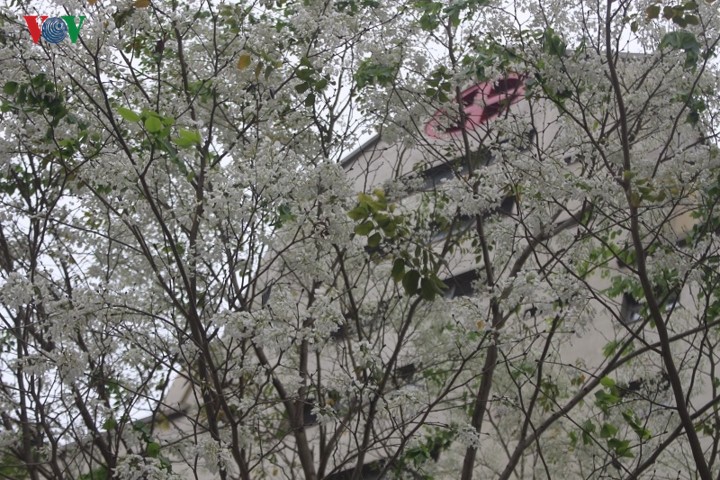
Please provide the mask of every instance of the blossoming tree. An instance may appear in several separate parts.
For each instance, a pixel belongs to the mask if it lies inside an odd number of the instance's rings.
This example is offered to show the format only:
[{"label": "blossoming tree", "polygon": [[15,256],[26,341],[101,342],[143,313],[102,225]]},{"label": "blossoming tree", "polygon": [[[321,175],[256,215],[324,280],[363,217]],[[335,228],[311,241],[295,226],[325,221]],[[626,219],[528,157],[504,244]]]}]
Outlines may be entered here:
[{"label": "blossoming tree", "polygon": [[[717,3],[600,1],[517,3],[344,0],[226,2],[213,0],[65,1],[60,4],[11,1],[1,9],[2,119],[0,181],[0,478],[302,478],[306,479],[419,478],[716,478],[720,469],[720,376],[716,371],[720,319],[718,253],[717,43],[720,38]],[[23,16],[86,16],[75,42],[33,41]],[[373,132],[379,136],[350,162],[339,163]]]}]

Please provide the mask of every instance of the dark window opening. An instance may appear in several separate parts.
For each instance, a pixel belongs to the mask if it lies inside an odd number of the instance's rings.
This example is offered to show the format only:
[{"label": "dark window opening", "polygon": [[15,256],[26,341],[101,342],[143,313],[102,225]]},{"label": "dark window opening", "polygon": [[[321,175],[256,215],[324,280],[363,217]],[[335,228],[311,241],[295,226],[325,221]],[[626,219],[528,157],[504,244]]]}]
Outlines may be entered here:
[{"label": "dark window opening", "polygon": [[317,414],[316,416],[312,411],[315,406],[315,401],[312,399],[308,399],[303,405],[303,425],[307,426],[316,425],[318,422]]},{"label": "dark window opening", "polygon": [[[422,175],[425,181],[421,191],[432,191],[444,181],[453,179],[456,174],[460,176],[467,176],[469,171],[467,161],[465,157],[461,157],[429,168],[422,173]],[[482,148],[471,153],[470,160],[474,169],[488,166],[494,163],[494,159],[489,150]]]},{"label": "dark window opening", "polygon": [[396,368],[393,376],[393,380],[396,388],[412,383],[417,370],[415,363],[410,363]]},{"label": "dark window opening", "polygon": [[454,221],[447,225],[442,225],[437,222],[432,222],[430,225],[430,229],[434,232],[430,240],[432,243],[446,239],[452,228],[452,234],[463,234],[470,230],[475,224],[475,217],[468,215],[459,215]]},{"label": "dark window opening", "polygon": [[631,324],[636,322],[642,319],[641,311],[643,306],[629,293],[624,293],[623,296],[621,311],[621,319],[623,323],[627,324]]},{"label": "dark window opening", "polygon": [[[437,242],[446,239],[452,228],[452,234],[465,234],[476,225],[476,216],[463,214],[458,216],[451,224],[443,225],[438,222],[433,222],[429,225],[433,233],[430,239],[431,243]],[[483,220],[486,220],[497,214],[510,215],[514,213],[516,202],[516,196],[508,196],[503,199],[500,205],[486,212],[482,216]]]},{"label": "dark window opening", "polygon": [[473,283],[478,280],[479,276],[476,270],[471,270],[459,274],[444,280],[444,282],[448,288],[445,293],[445,298],[453,298],[466,296],[470,296],[473,292]]},{"label": "dark window opening", "polygon": [[343,323],[337,329],[332,332],[330,336],[333,341],[341,341],[348,338],[349,332],[349,328],[347,324]]},{"label": "dark window opening", "polygon": [[512,215],[516,204],[516,196],[509,196],[504,198],[499,208],[498,207],[498,212],[507,215]]},{"label": "dark window opening", "polygon": [[[381,460],[364,464],[361,468],[361,480],[382,480],[388,478],[385,476],[381,477],[379,474],[387,460]],[[354,471],[354,467],[325,476],[325,480],[351,480]]]},{"label": "dark window opening", "polygon": [[493,84],[493,88],[489,96],[493,96],[501,93],[505,93],[510,92],[514,94],[518,91],[523,87],[523,83],[521,79],[517,77],[506,77],[497,81]]},{"label": "dark window opening", "polygon": [[536,145],[537,137],[537,131],[533,128],[532,128],[527,131],[526,136],[527,134],[527,139],[529,143],[528,150],[531,146]]},{"label": "dark window opening", "polygon": [[[623,296],[621,310],[621,319],[624,324],[631,324],[643,319],[645,312],[645,304],[637,301],[631,293],[624,293]],[[679,305],[679,292],[672,290],[664,294],[660,291],[656,291],[656,295],[662,309],[666,312],[670,312]]]},{"label": "dark window opening", "polygon": [[670,389],[669,376],[664,372],[660,372],[657,374],[649,377],[636,379],[632,380],[626,384],[619,383],[617,386],[621,398],[636,396],[644,398],[666,392]]},{"label": "dark window opening", "polygon": [[507,98],[492,104],[486,106],[483,110],[479,123],[484,123],[490,120],[495,117],[499,116],[503,111],[507,110],[510,105],[516,101],[514,97],[509,97]]}]

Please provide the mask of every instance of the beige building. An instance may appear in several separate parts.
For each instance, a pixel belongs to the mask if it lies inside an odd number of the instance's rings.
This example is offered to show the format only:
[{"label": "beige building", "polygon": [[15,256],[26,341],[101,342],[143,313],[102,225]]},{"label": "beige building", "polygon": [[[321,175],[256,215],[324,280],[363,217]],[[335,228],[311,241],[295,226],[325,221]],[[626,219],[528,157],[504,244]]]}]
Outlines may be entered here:
[{"label": "beige building", "polygon": [[[377,134],[344,159],[342,166],[357,192],[371,193],[378,188],[384,189],[387,196],[408,208],[421,203],[423,194],[441,189],[445,182],[467,178],[481,170],[491,175],[502,166],[503,144],[513,144],[513,155],[536,155],[540,152],[554,152],[566,146],[555,146],[562,127],[556,109],[542,102],[531,104],[524,98],[524,78],[511,74],[501,80],[473,85],[461,93],[465,108],[464,129],[459,125],[455,115],[442,110],[428,113],[416,136],[408,141],[388,142]],[[568,341],[563,343],[560,358],[569,365],[581,361],[590,373],[605,361],[602,347],[614,339],[618,330],[642,320],[642,306],[630,292],[594,304],[601,313],[582,335],[568,335]],[[443,225],[427,239],[434,250],[443,255],[444,264],[440,274],[447,287],[446,298],[470,296],[477,285],[478,275],[476,257],[458,248],[451,253],[443,252],[443,245],[449,234],[460,235],[476,227],[476,217],[460,211],[451,226]],[[172,443],[179,434],[192,435],[192,423],[186,419],[199,409],[190,383],[178,377],[164,402],[168,410],[167,419],[172,428],[166,430],[164,441]],[[519,216],[520,192],[498,183],[493,207],[482,218],[492,223]],[[681,241],[694,222],[687,206],[679,204],[670,215],[666,233]],[[569,199],[565,213],[559,215],[550,223],[561,232],[576,232],[574,216],[583,210],[583,202]],[[354,466],[338,454],[338,462],[325,468],[327,480],[349,479]],[[382,451],[373,451],[368,456],[362,479],[378,479],[377,470],[384,460]],[[563,158],[567,174],[576,174],[582,168],[576,157],[581,153],[567,148]],[[308,404],[303,416],[309,437],[317,434],[313,427],[318,421],[316,405]],[[668,311],[686,304],[682,299],[691,292],[669,292],[663,307]],[[411,381],[419,365],[408,363],[397,368],[399,381]],[[592,281],[599,292],[610,286],[610,279],[598,272]],[[621,275],[626,267],[611,260],[607,267]],[[536,305],[527,305],[519,315],[535,316]],[[388,189],[389,180],[399,180],[403,188],[395,192]],[[189,470],[178,463],[177,473],[190,479]],[[442,414],[433,413],[426,421],[442,423]],[[291,478],[281,472],[267,472],[268,478]],[[478,464],[480,475],[487,475],[491,466]],[[503,124],[502,135],[494,129],[495,121]],[[318,360],[332,367],[332,358]],[[433,454],[433,460],[443,460],[439,451]],[[519,477],[533,478],[532,469]],[[486,443],[488,451],[500,447]],[[348,332],[337,331],[334,335],[340,337]],[[205,478],[216,478],[210,471]],[[391,334],[387,338],[389,343],[395,337]]]}]

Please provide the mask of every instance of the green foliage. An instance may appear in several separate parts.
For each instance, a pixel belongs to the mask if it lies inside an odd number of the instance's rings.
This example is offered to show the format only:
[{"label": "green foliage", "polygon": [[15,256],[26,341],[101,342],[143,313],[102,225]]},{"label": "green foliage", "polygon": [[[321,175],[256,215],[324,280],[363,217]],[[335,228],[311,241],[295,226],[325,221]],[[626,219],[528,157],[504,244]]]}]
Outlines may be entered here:
[{"label": "green foliage", "polygon": [[422,14],[419,22],[422,29],[428,31],[433,31],[439,26],[441,19],[440,15],[444,5],[442,2],[438,2],[431,0],[417,0],[414,5],[417,10]]},{"label": "green foliage", "polygon": [[406,272],[402,280],[402,284],[405,291],[408,295],[413,295],[417,293],[418,289],[418,284],[420,280],[420,273],[416,270],[411,270]]},{"label": "green foliage", "polygon": [[271,225],[280,229],[286,222],[296,220],[296,215],[292,211],[291,205],[285,203],[280,205],[277,209],[277,215],[275,220]]},{"label": "green foliage", "polygon": [[694,69],[697,65],[700,54],[700,44],[695,35],[687,30],[680,30],[665,34],[659,45],[660,50],[668,47],[675,49],[679,49],[684,51],[686,55],[685,66],[686,69]]},{"label": "green foliage", "polygon": [[[424,465],[431,461],[437,460],[439,455],[450,447],[455,436],[454,431],[450,429],[436,428],[432,428],[430,433],[424,436],[424,439],[415,446],[405,450],[398,460],[394,472],[395,478],[404,478],[402,474],[407,472],[410,467],[415,471],[422,471]],[[434,477],[427,475],[421,475],[424,480],[432,480]]]},{"label": "green foliage", "polygon": [[561,392],[559,385],[548,376],[542,379],[540,387],[541,389],[541,394],[538,398],[538,404],[542,407],[543,411],[548,412],[555,408]]},{"label": "green foliage", "polygon": [[609,414],[611,408],[613,407],[621,401],[621,395],[619,390],[614,381],[608,377],[604,377],[601,381],[601,385],[605,388],[596,392],[595,395],[596,400],[595,405],[603,411],[606,415]]},{"label": "green foliage", "polygon": [[163,128],[163,124],[159,117],[153,116],[148,116],[144,121],[144,125],[147,131],[151,133],[156,133],[161,132]]},{"label": "green foliage", "polygon": [[150,442],[147,444],[146,451],[147,455],[152,458],[156,458],[159,456],[160,452],[160,444],[156,442]]},{"label": "green foliage", "polygon": [[671,100],[674,102],[679,102],[685,104],[688,111],[686,118],[686,122],[694,126],[697,126],[702,114],[707,109],[707,105],[703,97],[694,91],[692,94],[681,94]]},{"label": "green foliage", "polygon": [[6,82],[3,86],[3,92],[7,97],[0,106],[0,112],[15,112],[38,113],[50,117],[48,133],[45,138],[49,141],[52,137],[52,130],[59,125],[60,121],[68,115],[64,97],[57,87],[52,78],[43,73],[35,75],[29,82],[20,83],[13,81]]},{"label": "green foliage", "polygon": [[[10,478],[16,480],[24,480],[30,477],[28,470],[22,466],[24,462],[10,454],[4,454],[0,459],[0,478]],[[105,479],[97,479],[101,480]]]},{"label": "green foliage", "polygon": [[446,66],[440,66],[428,76],[427,83],[428,87],[425,92],[425,95],[431,98],[436,98],[442,102],[446,102],[450,101],[450,96],[452,93],[451,73],[447,71]]},{"label": "green foliage", "polygon": [[645,441],[649,440],[652,436],[651,432],[646,428],[642,425],[642,421],[632,410],[628,410],[621,413],[625,421],[638,436],[640,440]]},{"label": "green foliage", "polygon": [[356,222],[354,229],[355,235],[367,237],[367,251],[380,260],[386,260],[391,251],[393,256],[391,274],[392,279],[397,283],[402,283],[405,293],[411,296],[418,294],[425,300],[432,301],[437,295],[441,295],[447,287],[437,275],[438,262],[432,249],[428,245],[414,243],[409,225],[409,219],[402,215],[394,215],[395,205],[389,204],[382,190],[375,190],[372,196],[361,193],[358,197],[358,203],[347,215]]},{"label": "green foliage", "polygon": [[374,9],[380,7],[380,2],[373,0],[340,0],[333,3],[335,8],[339,11],[353,16],[359,13],[363,10],[368,9]]},{"label": "green foliage", "polygon": [[107,431],[115,429],[117,425],[117,421],[113,418],[108,418],[103,424],[102,428]]},{"label": "green foliage", "polygon": [[169,458],[163,455],[161,451],[161,445],[153,437],[151,431],[151,426],[147,423],[143,421],[137,421],[132,424],[133,431],[139,433],[142,440],[145,444],[145,453],[148,458],[156,458],[160,460],[161,467],[165,470],[170,473],[172,472],[172,464]]},{"label": "green foliage", "polygon": [[405,275],[405,261],[401,258],[397,258],[393,263],[393,267],[391,273],[392,278],[396,283],[402,281]]},{"label": "green foliage", "polygon": [[[647,7],[645,11],[648,20],[653,20],[658,19],[661,12],[665,20],[670,20],[675,24],[682,28],[692,25],[699,25],[699,19],[697,15],[698,9],[698,4],[693,0],[689,0],[680,4],[674,5],[666,5],[664,6],[660,3],[653,4]],[[710,0],[710,3],[714,0]]]},{"label": "green foliage", "polygon": [[555,33],[554,29],[547,27],[544,32],[542,40],[543,50],[550,54],[561,58],[565,56],[567,47],[566,43],[559,35]]},{"label": "green foliage", "polygon": [[454,27],[458,27],[465,18],[471,18],[477,12],[478,8],[488,4],[487,0],[462,0],[448,3],[448,4],[431,0],[416,0],[413,5],[421,15],[419,22],[420,27],[426,31],[433,31],[439,26],[448,24]]},{"label": "green foliage", "polygon": [[7,81],[3,87],[3,93],[7,95],[15,95],[19,87],[18,83],[17,83],[13,81]]},{"label": "green foliage", "polygon": [[179,137],[173,138],[172,142],[181,148],[189,148],[201,144],[201,138],[200,133],[194,130],[180,129],[179,132]]},{"label": "green foliage", "polygon": [[355,74],[355,79],[358,89],[362,89],[367,86],[371,85],[388,86],[391,84],[397,73],[398,69],[398,65],[386,65],[374,63],[372,57],[361,62]]},{"label": "green foliage", "polygon": [[302,57],[294,74],[303,82],[295,85],[295,90],[299,93],[304,93],[308,90],[308,94],[303,102],[306,107],[312,107],[316,99],[316,94],[323,91],[328,85],[330,80],[328,76],[315,69],[310,61],[307,57]]},{"label": "green foliage", "polygon": [[78,480],[108,480],[110,477],[109,473],[106,467],[100,467],[93,470],[92,472],[79,475]]},{"label": "green foliage", "polygon": [[124,107],[118,107],[117,110],[121,117],[130,122],[135,123],[141,121],[141,116],[131,110]]}]

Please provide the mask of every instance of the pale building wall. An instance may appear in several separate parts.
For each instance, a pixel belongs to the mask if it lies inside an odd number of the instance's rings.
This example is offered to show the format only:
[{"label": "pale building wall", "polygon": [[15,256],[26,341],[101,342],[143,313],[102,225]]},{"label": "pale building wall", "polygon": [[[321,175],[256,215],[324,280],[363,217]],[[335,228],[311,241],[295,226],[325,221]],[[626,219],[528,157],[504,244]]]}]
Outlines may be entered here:
[{"label": "pale building wall", "polygon": [[[372,139],[344,160],[342,164],[356,191],[369,193],[384,184],[387,180],[413,174],[420,175],[423,170],[438,165],[438,151],[444,151],[449,159],[463,150],[456,137],[441,139],[425,136],[415,142],[411,148],[398,144],[389,144],[378,137]],[[581,363],[590,367],[597,367],[606,360],[602,353],[602,346],[614,339],[618,330],[624,328],[617,320],[622,310],[622,298],[615,298],[593,305],[599,313],[594,322],[563,345],[560,357],[569,364]],[[544,125],[543,131],[535,133],[540,149],[551,148],[560,129],[557,111],[541,104],[531,105],[523,98],[510,108],[511,114],[520,118],[527,117],[532,107],[536,124]],[[173,409],[182,412],[197,410],[191,384],[179,378],[172,386],[164,402]],[[695,220],[691,218],[689,206],[679,205],[669,224],[669,232],[681,239],[692,226]],[[476,267],[472,257],[455,254],[447,259],[452,274],[458,274]],[[191,423],[181,418],[172,422],[166,434],[161,437],[170,443],[177,434],[191,434]],[[608,279],[598,276],[592,280],[594,287],[601,289],[609,286]],[[407,205],[411,205],[418,200],[411,193],[400,200]],[[480,146],[478,135],[471,135],[471,146],[474,150]],[[379,460],[383,457],[377,452],[371,452],[367,461]],[[323,369],[332,369],[332,359],[325,359]],[[679,303],[684,304],[690,293],[684,290]],[[317,429],[310,427],[306,430],[311,438],[317,434]],[[216,478],[213,473],[209,473],[198,478]],[[489,444],[483,448],[500,448]],[[569,164],[568,171],[578,168]],[[393,342],[393,338],[387,337],[388,345]],[[612,314],[608,314],[608,305],[612,308]],[[432,420],[437,421],[443,418],[435,416]],[[353,448],[349,442],[345,448]],[[268,478],[283,478],[279,475]],[[569,208],[580,208],[578,204]],[[425,165],[418,170],[417,165]]]}]

